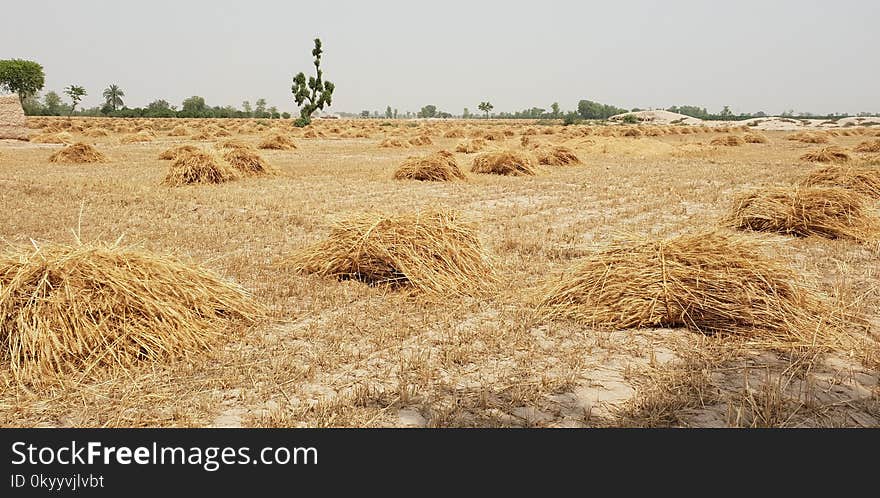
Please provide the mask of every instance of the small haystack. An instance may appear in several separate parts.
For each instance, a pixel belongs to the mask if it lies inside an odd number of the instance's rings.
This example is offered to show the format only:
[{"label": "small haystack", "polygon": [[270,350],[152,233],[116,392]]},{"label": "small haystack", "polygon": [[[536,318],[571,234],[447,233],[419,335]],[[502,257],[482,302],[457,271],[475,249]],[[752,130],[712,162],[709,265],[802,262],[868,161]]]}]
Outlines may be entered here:
[{"label": "small haystack", "polygon": [[876,153],[880,152],[880,140],[871,140],[862,142],[854,148],[854,151],[862,153]]},{"label": "small haystack", "polygon": [[460,128],[454,128],[450,130],[446,132],[442,135],[446,138],[464,138],[466,135],[464,131]]},{"label": "small haystack", "polygon": [[100,162],[106,161],[106,156],[87,143],[76,143],[65,147],[52,154],[49,158],[49,162],[56,163],[71,163],[80,164]]},{"label": "small haystack", "polygon": [[153,141],[153,136],[150,132],[142,131],[137,133],[124,136],[120,139],[120,144],[142,143],[149,142]]},{"label": "small haystack", "polygon": [[742,138],[736,135],[724,135],[726,136],[717,137],[710,141],[710,145],[721,146],[742,146],[745,142]]},{"label": "small haystack", "polygon": [[139,362],[184,357],[204,349],[213,341],[227,336],[233,323],[254,322],[262,313],[245,290],[202,268],[187,265],[175,259],[156,255],[133,248],[89,244],[73,247],[58,245],[7,249],[0,253],[0,356],[18,382],[32,384],[50,382],[58,375],[86,376],[92,370],[128,369]]},{"label": "small haystack", "polygon": [[880,199],[880,168],[873,167],[866,165],[829,165],[812,171],[800,184],[806,187],[838,187],[864,194],[874,198]]},{"label": "small haystack", "polygon": [[819,144],[824,144],[829,142],[827,135],[819,133],[803,132],[799,132],[793,134],[786,137],[787,140],[796,141],[804,143]]},{"label": "small haystack", "polygon": [[524,154],[514,151],[496,151],[483,153],[475,157],[471,169],[473,173],[480,173],[515,176],[534,175],[538,172],[531,159]]},{"label": "small haystack", "polygon": [[850,161],[850,157],[842,148],[835,146],[829,146],[806,153],[800,157],[801,160],[811,162],[834,163],[842,163]]},{"label": "small haystack", "polygon": [[822,322],[831,319],[830,309],[819,292],[801,281],[797,270],[770,256],[773,252],[766,241],[754,236],[720,230],[683,235],[663,240],[622,242],[585,259],[553,278],[537,291],[537,315],[546,318],[566,318],[589,326],[614,330],[649,327],[685,327],[708,334],[721,333],[808,343],[815,341],[815,333],[829,333],[833,328]]},{"label": "small haystack", "polygon": [[286,135],[278,133],[265,137],[258,145],[258,149],[271,150],[287,150],[296,149],[297,147],[293,140]]},{"label": "small haystack", "polygon": [[56,133],[46,133],[33,135],[29,138],[30,142],[36,143],[55,144],[69,144],[74,142],[73,136],[67,132],[58,132]]},{"label": "small haystack", "polygon": [[563,166],[567,165],[580,164],[581,162],[573,150],[563,146],[548,146],[536,150],[535,153],[538,160],[538,164],[552,166]]},{"label": "small haystack", "polygon": [[184,154],[188,154],[201,151],[198,147],[191,145],[179,145],[170,148],[162,152],[158,157],[161,160],[172,160],[177,159],[180,155]]},{"label": "small haystack", "polygon": [[725,225],[737,229],[779,233],[797,236],[815,235],[832,239],[842,238],[863,241],[875,241],[880,233],[880,221],[872,212],[865,196],[857,192],[837,187],[811,187],[795,188],[783,186],[757,189],[737,196],[732,211],[721,221]]},{"label": "small haystack", "polygon": [[169,131],[168,136],[186,136],[190,134],[190,132],[185,126],[179,125],[174,127]]},{"label": "small haystack", "polygon": [[418,146],[433,145],[433,142],[429,136],[425,135],[421,135],[410,139],[408,143],[414,146]]},{"label": "small haystack", "polygon": [[393,178],[399,180],[440,181],[445,181],[464,180],[467,178],[458,166],[452,153],[444,150],[442,150],[427,156],[407,158],[395,172]]},{"label": "small haystack", "polygon": [[407,148],[410,146],[406,143],[398,139],[393,139],[389,138],[383,140],[379,143],[379,147],[384,148]]},{"label": "small haystack", "polygon": [[106,137],[110,135],[110,133],[107,129],[100,127],[93,128],[89,128],[82,133],[87,137],[94,138]]},{"label": "small haystack", "polygon": [[290,262],[296,271],[345,279],[353,279],[369,283],[399,286],[411,286],[425,293],[437,296],[447,296],[453,294],[477,294],[493,289],[496,283],[496,277],[492,262],[480,243],[476,224],[463,220],[458,213],[444,209],[432,209],[412,214],[394,215],[367,213],[340,219],[334,222],[327,239],[297,253]]},{"label": "small haystack", "polygon": [[170,186],[178,186],[192,184],[213,184],[226,182],[235,178],[234,170],[216,160],[214,156],[200,151],[179,155],[172,163],[162,184]]},{"label": "small haystack", "polygon": [[262,157],[250,148],[233,148],[224,153],[223,158],[238,171],[249,176],[257,176],[275,174],[276,170],[269,165]]},{"label": "small haystack", "polygon": [[487,147],[487,143],[484,139],[476,138],[459,143],[456,148],[456,152],[460,152],[468,154],[479,152],[483,150]]},{"label": "small haystack", "polygon": [[764,144],[768,143],[768,139],[765,135],[758,133],[746,133],[742,138],[745,143],[754,144]]},{"label": "small haystack", "polygon": [[232,149],[252,149],[252,146],[249,144],[240,140],[236,140],[225,140],[214,145],[218,148],[227,150]]}]

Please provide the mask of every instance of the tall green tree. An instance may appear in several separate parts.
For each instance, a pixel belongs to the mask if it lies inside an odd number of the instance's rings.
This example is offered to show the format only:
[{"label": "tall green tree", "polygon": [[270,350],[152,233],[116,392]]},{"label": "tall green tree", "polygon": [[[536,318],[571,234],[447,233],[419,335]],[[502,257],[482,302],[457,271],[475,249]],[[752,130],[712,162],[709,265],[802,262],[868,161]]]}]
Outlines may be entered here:
[{"label": "tall green tree", "polygon": [[68,116],[72,115],[73,112],[83,97],[87,95],[86,90],[82,86],[70,85],[64,91],[70,98],[72,102],[71,108],[68,113]]},{"label": "tall green tree", "polygon": [[44,78],[43,67],[39,64],[33,61],[18,59],[11,59],[9,60],[0,60],[0,90],[17,93],[22,100],[33,96],[43,88],[44,84]]},{"label": "tall green tree", "polygon": [[247,117],[252,117],[253,115],[253,110],[251,105],[249,101],[243,101],[242,106],[243,112],[245,113]]},{"label": "tall green tree", "polygon": [[261,98],[256,101],[255,106],[254,116],[258,118],[262,118],[267,117],[267,102],[265,98]]},{"label": "tall green tree", "polygon": [[64,110],[64,104],[60,96],[54,91],[49,91],[44,95],[43,100],[43,104],[47,114],[56,116],[61,114]]},{"label": "tall green tree", "polygon": [[314,112],[332,104],[332,96],[335,86],[332,82],[323,80],[323,73],[320,67],[322,52],[322,42],[317,37],[314,41],[314,48],[312,52],[316,74],[307,81],[303,72],[298,73],[293,80],[292,90],[295,101],[301,108],[301,117],[295,121],[296,126],[303,127],[311,123],[311,117]]},{"label": "tall green tree", "polygon": [[555,102],[551,105],[552,115],[554,119],[559,117],[560,113],[560,107],[558,103],[559,102]]},{"label": "tall green tree", "polygon": [[482,111],[486,114],[486,119],[490,118],[489,117],[489,113],[494,107],[490,102],[486,101],[482,102],[478,105],[478,109]]},{"label": "tall green tree", "polygon": [[204,97],[198,96],[192,96],[192,97],[185,99],[182,103],[181,111],[185,117],[203,117],[207,109]]},{"label": "tall green tree", "polygon": [[124,105],[124,103],[122,99],[125,95],[122,89],[116,84],[110,84],[103,92],[103,96],[105,100],[105,104],[113,111],[116,111]]},{"label": "tall green tree", "polygon": [[418,117],[423,118],[434,118],[437,114],[437,109],[435,105],[428,105],[421,108],[420,112],[418,113]]},{"label": "tall green tree", "polygon": [[391,107],[389,106],[387,106],[385,113],[385,117],[389,119],[391,119],[393,116],[393,111]]}]

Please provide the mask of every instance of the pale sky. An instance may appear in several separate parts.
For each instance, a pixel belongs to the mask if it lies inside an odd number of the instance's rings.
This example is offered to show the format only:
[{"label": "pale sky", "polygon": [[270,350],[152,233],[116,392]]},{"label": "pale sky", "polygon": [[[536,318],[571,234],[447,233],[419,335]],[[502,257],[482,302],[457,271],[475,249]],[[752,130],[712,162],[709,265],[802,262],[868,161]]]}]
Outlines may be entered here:
[{"label": "pale sky", "polygon": [[290,88],[293,75],[302,70],[310,75],[312,40],[317,35],[324,41],[324,76],[337,85],[331,112],[383,111],[388,104],[404,113],[430,103],[457,115],[467,106],[473,113],[481,100],[491,100],[497,111],[513,111],[534,106],[547,108],[556,100],[564,110],[572,110],[582,98],[627,108],[698,104],[714,112],[729,104],[735,113],[761,110],[775,114],[789,109],[818,113],[880,111],[880,0],[610,1],[331,1],[115,1],[81,0],[74,2],[30,0],[4,3],[0,25],[0,59],[21,58],[39,61],[46,71],[46,90],[60,91],[71,82],[86,87],[85,107],[100,105],[102,89],[114,82],[126,92],[125,103],[132,108],[162,97],[177,106],[186,96],[203,95],[209,105],[235,105],[263,97],[281,110],[296,111]]}]

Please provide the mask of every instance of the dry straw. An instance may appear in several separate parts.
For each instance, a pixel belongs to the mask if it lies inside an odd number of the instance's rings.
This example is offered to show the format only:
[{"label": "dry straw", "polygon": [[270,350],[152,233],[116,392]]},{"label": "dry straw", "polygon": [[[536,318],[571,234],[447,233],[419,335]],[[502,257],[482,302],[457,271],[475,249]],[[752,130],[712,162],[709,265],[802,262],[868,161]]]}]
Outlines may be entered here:
[{"label": "dry straw", "polygon": [[711,140],[710,145],[723,146],[740,146],[745,143],[744,139],[736,135],[726,135],[724,136],[715,138]]},{"label": "dry straw", "polygon": [[787,141],[788,140],[796,141],[804,143],[820,144],[824,144],[829,142],[827,135],[817,133],[803,132],[799,132],[786,137]]},{"label": "dry straw", "polygon": [[861,193],[880,200],[880,168],[872,167],[865,165],[830,165],[813,170],[800,184],[806,187],[813,187],[817,186],[828,187],[839,187]]},{"label": "dry straw", "polygon": [[251,149],[247,148],[233,148],[223,154],[223,159],[244,175],[253,176],[268,175],[276,173],[276,170],[267,163],[261,156]]},{"label": "dry straw", "polygon": [[395,172],[392,177],[397,180],[444,181],[464,180],[467,178],[456,163],[453,153],[442,150],[427,156],[407,158]]},{"label": "dry straw", "polygon": [[127,369],[139,362],[185,356],[203,349],[214,340],[227,334],[232,320],[253,321],[262,313],[245,290],[204,269],[186,265],[175,259],[116,245],[85,244],[76,246],[48,245],[36,248],[12,248],[0,253],[0,344],[4,363],[10,368],[12,377],[22,383],[39,384],[65,374],[85,375],[96,369]]},{"label": "dry straw", "polygon": [[170,186],[178,186],[190,184],[214,184],[229,181],[235,178],[234,170],[216,160],[214,156],[198,150],[198,152],[180,154],[172,163],[162,184]]},{"label": "dry straw", "polygon": [[106,156],[89,144],[81,143],[77,143],[65,147],[52,154],[48,160],[53,163],[78,163],[76,164],[101,162],[106,161]]},{"label": "dry straw", "polygon": [[756,144],[764,144],[768,143],[768,139],[765,135],[757,133],[746,133],[742,138],[745,143]]},{"label": "dry straw", "polygon": [[479,152],[483,150],[487,147],[487,143],[484,139],[476,138],[475,139],[467,140],[458,144],[456,148],[456,152],[460,152],[468,154]]},{"label": "dry straw", "polygon": [[429,136],[421,135],[423,136],[418,136],[413,138],[409,140],[409,144],[416,146],[433,145],[433,142]]},{"label": "dry straw", "polygon": [[379,213],[366,213],[338,219],[333,223],[326,239],[295,254],[289,261],[293,268],[299,272],[394,286],[410,286],[429,295],[442,296],[454,294],[479,294],[493,289],[496,283],[496,275],[491,260],[480,243],[476,224],[465,220],[457,212],[446,209],[430,209],[416,213],[392,215]]},{"label": "dry straw", "polygon": [[389,138],[381,141],[379,146],[383,148],[407,148],[410,146],[406,143],[398,139],[393,139]]},{"label": "dry straw", "polygon": [[853,239],[859,241],[875,241],[880,231],[880,222],[870,207],[868,198],[861,193],[837,187],[808,187],[796,188],[784,187],[767,187],[740,194],[735,200],[732,211],[721,221],[724,225],[738,229],[778,233],[797,236],[815,235],[833,239]]},{"label": "dry straw", "polygon": [[769,245],[761,238],[722,230],[715,230],[659,240],[624,241],[584,259],[549,280],[538,292],[537,316],[547,318],[566,318],[591,326],[606,329],[623,329],[647,327],[685,327],[708,334],[720,333],[750,336],[760,339],[775,338],[790,342],[815,344],[817,337],[836,330],[836,320],[820,292],[800,279],[797,272],[783,262],[769,256]]},{"label": "dry straw", "polygon": [[538,164],[553,166],[563,166],[567,165],[580,164],[581,162],[573,150],[563,146],[550,146],[537,149],[535,153],[538,160]]},{"label": "dry straw", "polygon": [[191,145],[179,145],[170,148],[162,152],[158,157],[161,160],[172,160],[177,159],[177,157],[183,154],[187,154],[201,151],[198,147]]},{"label": "dry straw", "polygon": [[850,157],[842,148],[835,146],[829,146],[809,152],[801,156],[800,159],[808,162],[839,163],[849,162]]},{"label": "dry straw", "polygon": [[277,150],[288,150],[297,148],[293,140],[287,136],[282,134],[273,134],[263,139],[258,145],[258,148],[262,149]]},{"label": "dry straw", "polygon": [[538,172],[531,159],[524,154],[514,151],[496,151],[481,154],[475,157],[471,168],[471,172],[480,173],[515,176],[534,175]]},{"label": "dry straw", "polygon": [[873,140],[869,141],[862,142],[853,149],[857,152],[864,153],[875,153],[880,152],[880,140]]}]

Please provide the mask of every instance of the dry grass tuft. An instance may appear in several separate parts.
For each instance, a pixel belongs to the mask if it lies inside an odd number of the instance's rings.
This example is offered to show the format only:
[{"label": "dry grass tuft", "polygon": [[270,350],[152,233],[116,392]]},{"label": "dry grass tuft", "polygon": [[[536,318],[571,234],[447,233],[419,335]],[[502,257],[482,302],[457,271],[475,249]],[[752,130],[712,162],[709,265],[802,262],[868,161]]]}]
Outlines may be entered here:
[{"label": "dry grass tuft", "polygon": [[880,198],[880,168],[858,165],[849,166],[829,165],[812,171],[800,184],[806,187],[838,187],[857,192],[876,198]]},{"label": "dry grass tuft", "polygon": [[802,188],[780,187],[769,187],[743,193],[736,198],[732,212],[721,222],[727,226],[738,229],[778,233],[799,236],[815,235],[832,239],[842,238],[863,241],[875,240],[880,232],[880,221],[868,206],[868,198],[857,192],[837,187],[806,187]]},{"label": "dry grass tuft", "polygon": [[39,384],[65,374],[85,375],[94,370],[127,369],[142,361],[155,361],[171,357],[179,358],[195,353],[227,334],[232,320],[254,321],[261,313],[246,291],[206,270],[135,249],[104,245],[89,244],[80,246],[48,245],[38,248],[12,248],[0,254],[0,353],[13,378],[24,384]]},{"label": "dry grass tuft", "polygon": [[742,138],[736,135],[725,135],[725,136],[714,138],[710,143],[711,145],[722,146],[740,146],[746,143]]},{"label": "dry grass tuft", "polygon": [[514,151],[497,151],[495,152],[489,152],[478,155],[474,159],[471,171],[477,173],[481,173],[513,176],[534,175],[538,172],[529,157],[521,153]]},{"label": "dry grass tuft", "polygon": [[444,150],[442,150],[427,156],[407,158],[395,172],[393,178],[399,180],[442,181],[453,181],[457,179],[464,180],[467,178],[458,166],[452,153]]},{"label": "dry grass tuft", "polygon": [[198,147],[191,145],[178,145],[165,150],[157,157],[161,160],[172,160],[177,159],[177,157],[183,154],[187,154],[201,151]]},{"label": "dry grass tuft", "polygon": [[263,139],[258,145],[258,149],[284,150],[297,149],[296,145],[290,137],[282,134],[273,134]]},{"label": "dry grass tuft", "polygon": [[235,178],[234,171],[216,160],[213,155],[200,151],[179,155],[172,163],[167,174],[161,184],[171,186],[178,186],[190,184],[213,184],[226,182]]},{"label": "dry grass tuft", "polygon": [[799,159],[810,162],[821,162],[826,163],[830,162],[839,163],[847,162],[850,160],[850,156],[842,149],[836,146],[830,146],[809,152],[801,156]]},{"label": "dry grass tuft", "polygon": [[549,146],[547,147],[537,149],[535,153],[539,164],[553,166],[562,166],[582,163],[573,150],[563,146]]},{"label": "dry grass tuft", "polygon": [[427,294],[441,296],[456,294],[476,294],[493,289],[497,281],[493,265],[480,242],[476,223],[464,221],[458,213],[444,209],[431,209],[412,214],[394,215],[367,213],[336,220],[331,227],[330,233],[325,240],[301,251],[292,258],[291,263],[295,271],[347,279],[354,279],[372,284],[409,285]]},{"label": "dry grass tuft", "polygon": [[723,333],[800,342],[813,342],[816,334],[831,330],[823,321],[830,316],[830,311],[820,293],[800,281],[797,272],[784,263],[768,256],[769,242],[760,238],[723,230],[680,235],[664,240],[621,242],[581,261],[552,279],[539,290],[538,316],[549,318],[566,318],[591,326],[609,329],[624,329],[646,327],[685,327],[708,334]]},{"label": "dry grass tuft", "polygon": [[101,162],[106,161],[106,156],[89,144],[83,143],[77,143],[65,147],[52,154],[48,160],[53,163],[74,163],[79,164]]},{"label": "dry grass tuft", "polygon": [[233,148],[224,153],[223,158],[231,165],[240,172],[246,175],[251,176],[267,175],[276,173],[276,170],[269,165],[261,156],[251,149],[247,148]]}]

